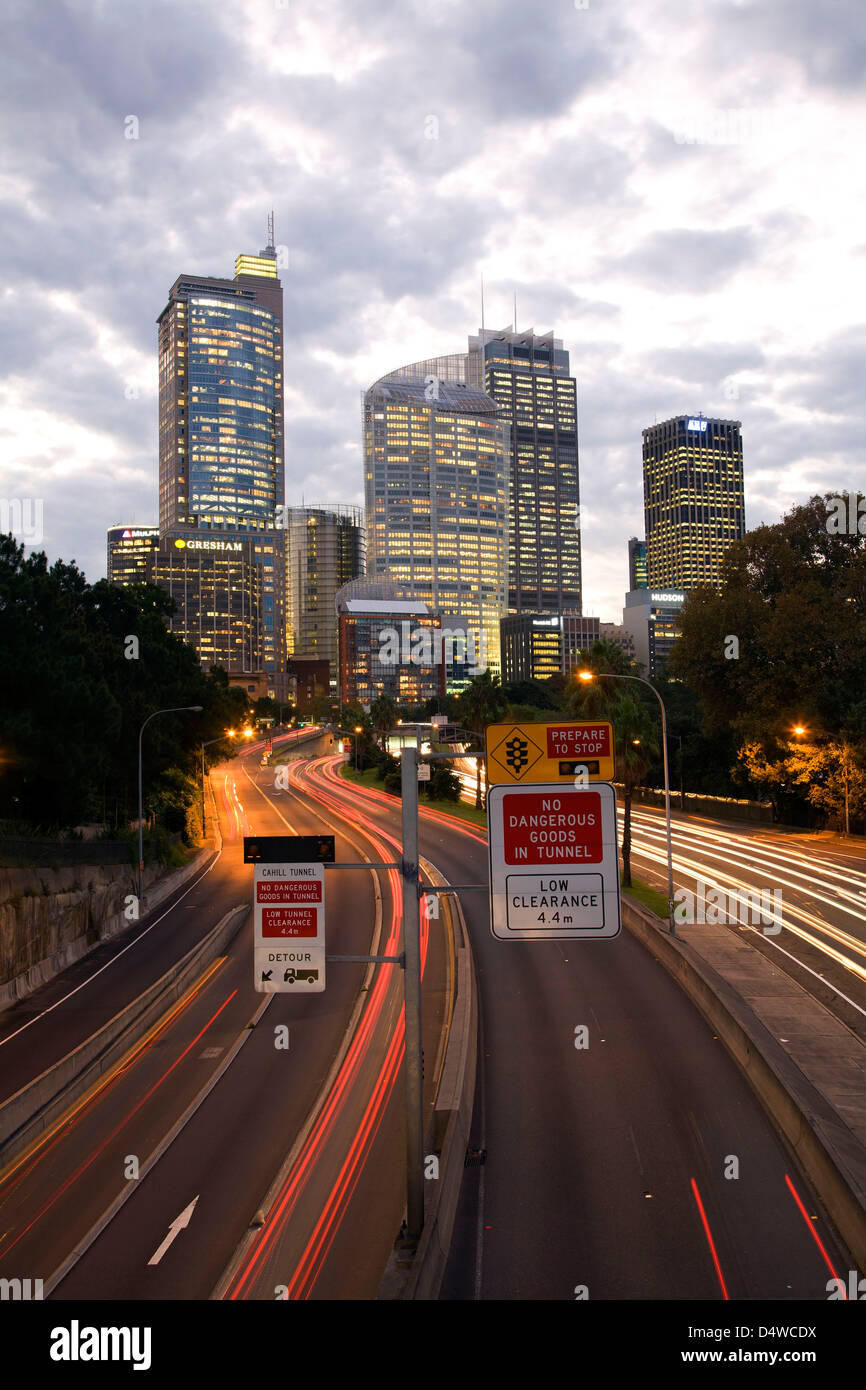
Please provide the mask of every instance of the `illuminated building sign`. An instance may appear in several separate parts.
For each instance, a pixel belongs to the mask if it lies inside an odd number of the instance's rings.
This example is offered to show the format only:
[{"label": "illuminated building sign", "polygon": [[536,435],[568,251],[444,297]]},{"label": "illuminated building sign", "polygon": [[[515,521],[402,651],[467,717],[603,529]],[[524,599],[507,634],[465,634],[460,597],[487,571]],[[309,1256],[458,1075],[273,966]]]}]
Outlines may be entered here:
[{"label": "illuminated building sign", "polygon": [[707,420],[703,419],[689,419],[687,422],[687,430],[692,431],[705,432],[707,428]]},{"label": "illuminated building sign", "polygon": [[239,541],[211,540],[186,540],[178,537],[174,542],[175,547],[179,549],[187,548],[191,550],[202,551],[231,551],[236,552],[241,550],[243,543]]},{"label": "illuminated building sign", "polygon": [[685,600],[685,594],[682,592],[651,592],[650,597],[651,603],[671,603],[682,604]]}]

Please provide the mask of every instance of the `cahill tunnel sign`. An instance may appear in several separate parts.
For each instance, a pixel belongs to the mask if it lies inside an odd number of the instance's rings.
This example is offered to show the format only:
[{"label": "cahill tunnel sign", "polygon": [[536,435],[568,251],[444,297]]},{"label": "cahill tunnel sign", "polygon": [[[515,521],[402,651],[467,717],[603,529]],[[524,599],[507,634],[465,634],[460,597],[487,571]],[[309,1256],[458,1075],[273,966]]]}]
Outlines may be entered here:
[{"label": "cahill tunnel sign", "polygon": [[487,798],[491,894],[492,932],[499,939],[603,939],[617,936],[621,926],[620,909],[615,790],[607,783],[579,786],[548,783],[515,788],[504,784],[490,787]]}]

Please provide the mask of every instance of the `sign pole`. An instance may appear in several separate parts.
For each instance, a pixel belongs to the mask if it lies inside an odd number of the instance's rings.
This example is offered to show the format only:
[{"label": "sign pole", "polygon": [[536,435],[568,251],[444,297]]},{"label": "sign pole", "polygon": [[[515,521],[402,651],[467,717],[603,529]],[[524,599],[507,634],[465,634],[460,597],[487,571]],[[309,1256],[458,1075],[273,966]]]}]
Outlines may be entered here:
[{"label": "sign pole", "polygon": [[421,998],[420,903],[418,871],[418,798],[417,748],[408,746],[401,754],[402,824],[402,895],[403,947],[405,955],[405,1043],[407,1167],[407,1234],[412,1239],[419,1238],[424,1224],[423,1128]]}]

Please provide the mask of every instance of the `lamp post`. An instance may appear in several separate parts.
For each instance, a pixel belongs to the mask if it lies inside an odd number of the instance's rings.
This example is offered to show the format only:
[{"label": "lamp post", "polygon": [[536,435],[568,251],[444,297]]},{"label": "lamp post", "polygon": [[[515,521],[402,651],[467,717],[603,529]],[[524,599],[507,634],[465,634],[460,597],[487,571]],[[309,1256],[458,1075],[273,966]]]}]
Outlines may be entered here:
[{"label": "lamp post", "polygon": [[355,734],[355,769],[357,773],[359,770],[359,760],[358,756],[359,744],[359,738],[363,731],[362,726],[355,726],[354,732]]},{"label": "lamp post", "polygon": [[138,888],[139,910],[141,905],[142,893],[143,859],[143,809],[142,786],[142,736],[145,728],[150,721],[159,715],[171,712],[202,712],[203,707],[199,706],[189,707],[172,707],[156,711],[147,718],[142,725],[139,732],[138,749],[138,808],[139,852]]},{"label": "lamp post", "polygon": [[[667,842],[669,929],[670,934],[675,935],[674,915],[674,900],[671,828],[669,767],[667,745],[667,728],[665,706],[660,694],[650,682],[641,677],[614,673],[598,673],[602,679],[620,679],[632,681],[647,686],[657,698],[661,710],[664,776],[665,790],[666,838]],[[578,673],[581,680],[592,681],[597,673],[583,669]]]}]

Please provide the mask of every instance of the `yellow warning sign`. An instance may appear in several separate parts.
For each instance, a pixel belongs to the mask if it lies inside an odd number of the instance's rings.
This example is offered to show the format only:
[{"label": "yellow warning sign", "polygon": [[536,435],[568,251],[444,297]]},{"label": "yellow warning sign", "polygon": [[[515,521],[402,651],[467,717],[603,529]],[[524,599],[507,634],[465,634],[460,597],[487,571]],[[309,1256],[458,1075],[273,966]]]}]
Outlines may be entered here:
[{"label": "yellow warning sign", "polygon": [[490,725],[486,732],[487,784],[572,781],[579,775],[591,781],[612,781],[614,776],[614,743],[612,723],[604,721],[561,721],[554,723],[515,723]]}]

